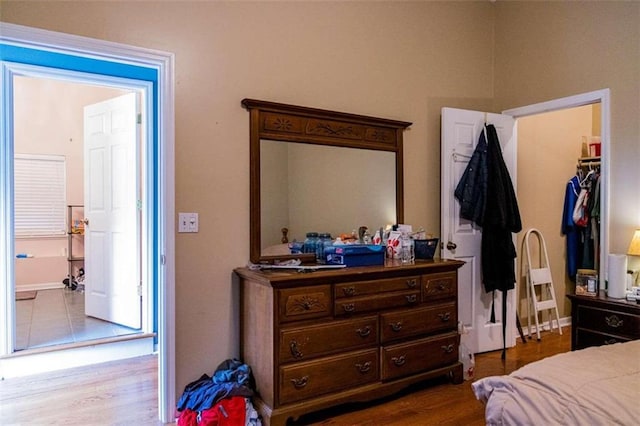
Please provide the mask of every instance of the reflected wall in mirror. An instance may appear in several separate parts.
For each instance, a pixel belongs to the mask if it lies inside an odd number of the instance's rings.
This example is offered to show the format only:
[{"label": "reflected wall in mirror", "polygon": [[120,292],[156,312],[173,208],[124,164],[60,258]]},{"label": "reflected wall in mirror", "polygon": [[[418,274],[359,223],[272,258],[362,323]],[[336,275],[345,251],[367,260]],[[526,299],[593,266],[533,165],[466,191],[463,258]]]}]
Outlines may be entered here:
[{"label": "reflected wall in mirror", "polygon": [[403,131],[412,123],[250,99],[244,99],[241,104],[250,111],[250,261],[256,263],[269,263],[290,258],[300,258],[306,262],[314,261],[314,255],[290,255],[282,242],[282,228],[287,228],[289,240],[303,241],[307,232],[328,232],[334,236],[364,225],[373,229],[392,223],[401,223],[403,219],[403,174],[402,141]]},{"label": "reflected wall in mirror", "polygon": [[261,253],[266,254],[281,251],[282,228],[288,228],[288,241],[303,241],[307,232],[328,232],[335,238],[341,233],[347,233],[363,225],[373,230],[396,223],[396,187],[395,152],[364,150],[342,147],[262,140],[261,144]]}]

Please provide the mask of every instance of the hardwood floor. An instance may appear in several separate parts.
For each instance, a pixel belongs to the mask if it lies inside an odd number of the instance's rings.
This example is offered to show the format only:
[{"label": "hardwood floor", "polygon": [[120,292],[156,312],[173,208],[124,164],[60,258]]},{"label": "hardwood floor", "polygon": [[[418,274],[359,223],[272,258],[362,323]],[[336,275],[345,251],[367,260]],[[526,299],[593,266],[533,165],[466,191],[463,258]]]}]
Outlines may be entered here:
[{"label": "hardwood floor", "polygon": [[5,425],[153,425],[159,424],[158,415],[157,358],[154,354],[125,360],[110,362],[91,366],[74,368],[38,375],[9,379],[0,381],[0,424]]},{"label": "hardwood floor", "polygon": [[[362,426],[385,425],[391,426],[430,425],[485,425],[484,416],[484,405],[475,398],[471,388],[471,381],[466,381],[459,385],[453,385],[442,379],[419,385],[392,397],[372,403],[347,405],[302,417],[290,425],[355,425]],[[501,351],[490,352],[476,355],[474,379],[495,375],[508,374],[526,364],[559,353],[570,351],[571,332],[569,327],[564,327],[562,337],[556,331],[541,333],[541,342],[537,342],[535,337],[524,345],[518,337],[516,346],[507,350],[505,362],[501,361]]]},{"label": "hardwood floor", "polygon": [[[157,360],[155,356],[145,356],[123,361],[118,361],[95,366],[70,369],[31,377],[16,378],[0,381],[0,424],[5,425],[157,425],[158,412],[157,397]],[[412,388],[393,397],[365,404],[351,404],[301,417],[290,425],[404,425],[484,425],[484,406],[474,398],[469,380],[460,385],[452,385],[443,380],[436,380]],[[570,329],[566,326],[561,337],[556,331],[543,333],[541,342],[533,340],[525,344],[520,343],[507,351],[506,361],[500,360],[500,351],[476,355],[475,379],[492,375],[507,374],[524,365],[542,358],[570,350]]]}]

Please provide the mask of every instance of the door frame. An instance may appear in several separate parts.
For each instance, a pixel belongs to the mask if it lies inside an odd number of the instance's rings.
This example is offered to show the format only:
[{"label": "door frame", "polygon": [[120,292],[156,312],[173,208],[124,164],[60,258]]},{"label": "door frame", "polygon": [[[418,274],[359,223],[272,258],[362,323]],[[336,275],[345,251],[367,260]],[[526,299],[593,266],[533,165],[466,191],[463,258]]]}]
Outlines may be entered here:
[{"label": "door frame", "polygon": [[600,235],[600,262],[599,281],[604,284],[608,268],[609,237],[610,225],[609,220],[610,192],[609,188],[610,172],[610,88],[594,91],[515,108],[502,111],[502,114],[513,116],[516,120],[521,117],[533,115],[600,103],[601,107],[601,163],[600,172],[601,176],[600,203],[601,224]]},{"label": "door frame", "polygon": [[[153,167],[149,167],[150,179],[147,211],[151,219],[145,231],[149,233],[149,274],[153,278],[155,319],[157,326],[159,420],[164,423],[173,422],[176,397],[175,382],[175,291],[174,185],[174,55],[171,53],[0,22],[0,43],[3,47],[0,60],[76,71],[105,76],[126,77],[130,73],[145,75],[152,81],[153,114],[149,129],[152,142],[150,148]],[[0,275],[0,317],[5,324],[14,322],[14,276],[13,181],[13,133],[12,116],[13,94],[7,80],[12,72],[5,62],[2,68],[2,84],[0,88],[0,163],[3,171],[0,175],[0,230],[5,236],[0,244],[0,257],[7,266]],[[7,355],[13,344],[13,334],[0,329],[0,355]]]}]

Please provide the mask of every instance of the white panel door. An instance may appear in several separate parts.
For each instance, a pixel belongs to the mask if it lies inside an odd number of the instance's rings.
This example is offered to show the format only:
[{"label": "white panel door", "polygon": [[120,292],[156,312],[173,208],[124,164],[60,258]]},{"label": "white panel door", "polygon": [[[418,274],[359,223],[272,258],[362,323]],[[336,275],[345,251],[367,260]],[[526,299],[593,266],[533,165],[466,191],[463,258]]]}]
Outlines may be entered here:
[{"label": "white panel door", "polygon": [[137,329],[141,328],[141,310],[139,253],[139,217],[137,205],[139,184],[138,175],[138,148],[139,133],[137,121],[138,109],[137,93],[132,93],[84,107],[84,192],[86,224],[85,229],[85,314],[91,316]]},{"label": "white panel door", "polygon": [[[458,285],[459,303],[458,313],[459,320],[468,332],[461,336],[461,341],[474,353],[496,350],[502,348],[502,292],[495,291],[495,323],[490,322],[493,293],[486,293],[482,284],[481,267],[481,229],[472,222],[460,217],[460,205],[454,196],[454,191],[473,153],[485,123],[492,124],[496,127],[504,158],[515,188],[516,184],[517,145],[515,121],[511,116],[450,108],[443,108],[441,119],[441,232],[442,245],[441,257],[461,260],[466,262],[459,271]],[[507,292],[506,347],[515,346],[515,312],[516,300],[515,289]]]}]

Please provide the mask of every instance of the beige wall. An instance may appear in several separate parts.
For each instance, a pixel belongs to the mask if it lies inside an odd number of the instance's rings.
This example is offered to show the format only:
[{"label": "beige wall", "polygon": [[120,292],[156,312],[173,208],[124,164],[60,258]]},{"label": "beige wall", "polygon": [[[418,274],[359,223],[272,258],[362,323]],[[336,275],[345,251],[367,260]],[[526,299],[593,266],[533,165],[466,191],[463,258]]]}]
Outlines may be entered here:
[{"label": "beige wall", "polygon": [[637,184],[640,180],[640,105],[640,2],[497,2],[495,12],[496,25],[495,34],[495,108],[502,110],[571,95],[607,88],[611,89],[611,170],[610,179],[610,252],[625,253],[634,231],[640,224],[640,195]]},{"label": "beige wall", "polygon": [[[612,245],[616,250],[627,244],[631,228],[640,222],[638,201],[628,201],[635,190],[626,182],[638,182],[638,139],[639,3],[578,4],[487,2],[158,2],[152,6],[147,2],[3,2],[2,21],[174,52],[176,64],[176,211],[200,212],[200,233],[176,235],[177,393],[188,382],[213,369],[221,360],[238,354],[237,293],[231,270],[247,262],[249,226],[248,113],[240,107],[240,100],[249,97],[414,122],[404,136],[405,158],[405,222],[423,225],[430,233],[439,230],[440,108],[444,106],[499,110],[611,86],[613,105],[613,195],[614,200],[612,211],[614,228]],[[555,18],[558,7],[563,7],[561,18]],[[553,39],[543,38],[550,28]]]}]

